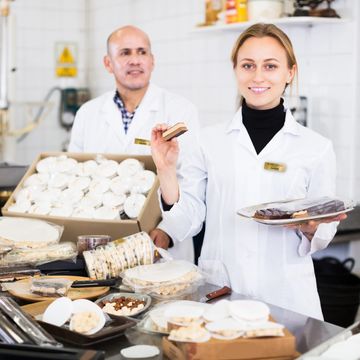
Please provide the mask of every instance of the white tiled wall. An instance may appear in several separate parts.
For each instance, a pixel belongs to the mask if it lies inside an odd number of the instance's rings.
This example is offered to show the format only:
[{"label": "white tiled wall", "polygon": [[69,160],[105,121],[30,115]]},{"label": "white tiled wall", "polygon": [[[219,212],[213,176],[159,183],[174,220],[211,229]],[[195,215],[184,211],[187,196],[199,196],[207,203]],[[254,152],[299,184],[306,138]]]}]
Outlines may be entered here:
[{"label": "white tiled wall", "polygon": [[[89,41],[92,47],[90,70],[94,75],[90,81],[90,87],[96,95],[112,87],[112,80],[102,69],[101,59],[103,54],[106,35],[117,27],[131,23],[144,29],[151,36],[156,62],[156,69],[153,76],[154,82],[175,92],[182,94],[194,102],[200,110],[200,119],[203,125],[230,120],[236,104],[236,89],[229,58],[232,47],[238,35],[238,31],[215,32],[194,32],[194,24],[203,21],[203,0],[165,0],[103,1],[91,0],[89,8]],[[360,157],[360,148],[357,144],[359,106],[356,100],[359,93],[359,75],[357,70],[359,41],[358,22],[360,18],[358,0],[337,0],[333,5],[342,17],[350,18],[347,23],[310,26],[281,26],[293,41],[299,64],[299,73],[298,94],[307,96],[309,103],[309,126],[333,140],[338,162],[338,173],[337,190],[339,195],[360,198],[360,168],[357,164]]]},{"label": "white tiled wall", "polygon": [[[20,128],[31,121],[39,109],[39,103],[43,100],[50,89],[54,87],[79,86],[85,86],[85,71],[86,67],[85,48],[85,0],[65,0],[59,1],[37,0],[18,0],[11,2],[9,23],[11,24],[10,30],[13,35],[13,41],[11,47],[11,66],[16,67],[16,71],[10,75],[9,92],[9,99],[11,103],[11,121],[14,128]],[[16,152],[13,157],[11,153],[7,159],[26,164],[31,163],[38,153],[45,151],[60,150],[63,142],[68,138],[68,133],[59,126],[58,118],[59,92],[55,92],[51,98],[49,107],[50,111],[39,126],[22,141],[16,144]],[[55,48],[56,42],[76,42],[78,51],[78,66],[79,76],[75,79],[60,79],[55,77],[55,67],[56,61]]]},{"label": "white tiled wall", "polygon": [[[93,97],[115,87],[112,77],[105,70],[102,63],[107,35],[116,28],[128,24],[134,24],[144,29],[150,36],[156,60],[156,66],[152,80],[159,85],[186,96],[198,106],[202,125],[231,119],[236,105],[236,87],[229,58],[232,46],[239,33],[238,31],[206,32],[195,31],[194,25],[204,20],[204,0],[64,0],[60,1],[38,0],[17,0],[12,3],[16,33],[16,63],[17,71],[13,76],[13,99],[17,102],[40,101],[53,86],[89,86]],[[340,15],[350,21],[339,24],[308,26],[282,26],[293,41],[300,68],[299,74],[298,95],[307,95],[309,102],[309,126],[333,140],[338,160],[338,194],[360,199],[360,146],[358,141],[360,105],[357,99],[360,93],[359,58],[360,3],[355,0],[337,0],[333,4]],[[61,144],[68,136],[65,130],[60,129],[57,118],[58,94],[52,98],[54,106],[42,124],[17,146],[16,161],[29,164],[39,151],[61,150]],[[54,46],[57,41],[77,42],[79,58],[79,76],[73,80],[57,79],[54,74],[55,64]],[[25,120],[19,107],[14,121],[22,124]]]}]

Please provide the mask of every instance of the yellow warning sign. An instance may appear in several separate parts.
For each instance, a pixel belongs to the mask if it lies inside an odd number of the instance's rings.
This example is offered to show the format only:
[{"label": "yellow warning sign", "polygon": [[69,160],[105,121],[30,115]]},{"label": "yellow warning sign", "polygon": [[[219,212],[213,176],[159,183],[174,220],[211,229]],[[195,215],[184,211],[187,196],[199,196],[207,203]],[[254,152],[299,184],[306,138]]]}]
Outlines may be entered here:
[{"label": "yellow warning sign", "polygon": [[62,44],[58,43],[56,50],[56,77],[73,77],[77,76],[76,55],[76,44]]}]

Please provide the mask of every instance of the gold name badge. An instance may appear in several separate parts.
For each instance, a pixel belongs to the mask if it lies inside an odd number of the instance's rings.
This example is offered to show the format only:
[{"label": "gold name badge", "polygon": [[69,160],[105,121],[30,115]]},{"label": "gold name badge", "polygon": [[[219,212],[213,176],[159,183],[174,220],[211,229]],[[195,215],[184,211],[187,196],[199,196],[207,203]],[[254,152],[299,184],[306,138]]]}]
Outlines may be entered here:
[{"label": "gold name badge", "polygon": [[264,168],[265,170],[281,172],[285,172],[286,170],[286,165],[281,163],[264,162]]},{"label": "gold name badge", "polygon": [[150,140],[143,139],[139,138],[135,138],[134,141],[135,144],[144,145],[150,146],[151,144]]}]

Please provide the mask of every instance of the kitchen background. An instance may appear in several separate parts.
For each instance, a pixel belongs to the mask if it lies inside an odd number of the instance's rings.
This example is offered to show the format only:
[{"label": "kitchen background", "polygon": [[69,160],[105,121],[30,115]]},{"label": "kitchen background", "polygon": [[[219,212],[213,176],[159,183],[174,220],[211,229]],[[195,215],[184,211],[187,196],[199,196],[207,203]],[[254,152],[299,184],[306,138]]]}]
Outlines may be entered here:
[{"label": "kitchen background", "polygon": [[[196,28],[197,24],[205,21],[205,0],[16,0],[11,3],[10,28],[12,36],[10,46],[10,67],[14,69],[9,76],[9,86],[11,106],[11,120],[14,127],[22,127],[39,110],[40,103],[53,87],[89,88],[92,98],[114,88],[113,78],[105,70],[102,63],[107,35],[121,25],[132,24],[139,26],[149,34],[156,61],[153,82],[174,92],[184,95],[199,108],[201,125],[230,120],[236,106],[236,87],[229,58],[233,43],[242,29],[208,30]],[[308,98],[307,121],[309,127],[332,139],[336,151],[338,167],[337,188],[338,195],[360,201],[360,146],[359,137],[360,93],[360,3],[356,0],[337,0],[331,4],[341,17],[338,22],[306,24],[279,24],[292,39],[299,64],[299,85],[293,89],[293,95],[302,95]],[[46,115],[40,125],[19,142],[12,138],[8,140],[6,160],[22,164],[30,164],[39,152],[58,151],[66,146],[70,133],[60,125],[58,116],[60,92],[55,91],[50,99],[52,106],[46,105]],[[59,56],[56,49],[67,43],[74,52],[78,74],[75,78],[58,78],[55,74],[56,62]],[[339,258],[350,256],[360,259],[360,240],[349,243],[334,245],[328,252],[335,251]],[[360,260],[355,271],[360,273]]]}]

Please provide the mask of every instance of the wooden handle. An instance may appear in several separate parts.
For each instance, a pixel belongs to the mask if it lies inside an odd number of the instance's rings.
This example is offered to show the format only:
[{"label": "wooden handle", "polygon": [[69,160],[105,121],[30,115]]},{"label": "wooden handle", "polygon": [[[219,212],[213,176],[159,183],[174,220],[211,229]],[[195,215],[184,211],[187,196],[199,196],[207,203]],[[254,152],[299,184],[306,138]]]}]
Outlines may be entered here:
[{"label": "wooden handle", "polygon": [[206,295],[206,299],[207,298],[210,300],[214,299],[221,296],[229,294],[232,292],[231,288],[225,286],[221,288]]}]

